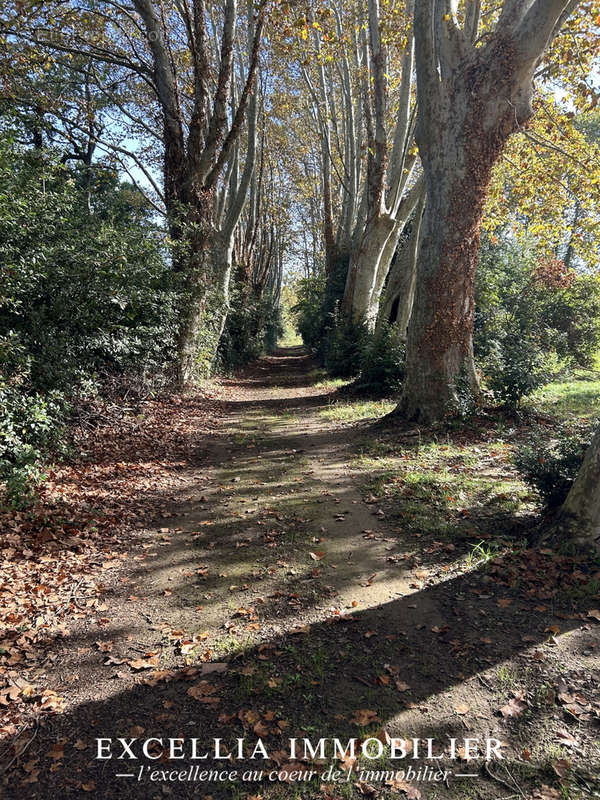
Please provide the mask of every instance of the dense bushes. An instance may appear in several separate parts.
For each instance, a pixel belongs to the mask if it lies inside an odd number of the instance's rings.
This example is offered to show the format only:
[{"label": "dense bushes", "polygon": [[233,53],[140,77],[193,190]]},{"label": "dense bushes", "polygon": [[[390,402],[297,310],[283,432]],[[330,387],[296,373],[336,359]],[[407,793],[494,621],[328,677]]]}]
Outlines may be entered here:
[{"label": "dense bushes", "polygon": [[173,349],[176,294],[172,276],[145,201],[132,186],[119,183],[113,172],[103,168],[67,168],[48,153],[37,151],[23,152],[5,140],[0,146],[0,266],[2,289],[0,300],[0,400],[3,410],[0,426],[0,472],[8,483],[20,474],[30,473],[41,453],[57,443],[73,394],[89,388],[108,376],[132,371],[142,376],[157,372],[167,362]]},{"label": "dense bushes", "polygon": [[5,500],[12,505],[20,505],[27,502],[32,498],[35,487],[43,476],[40,464],[43,455],[60,444],[67,409],[65,396],[58,392],[51,392],[46,395],[36,394],[25,394],[22,388],[8,386],[4,379],[0,379],[0,476],[5,486]]},{"label": "dense bushes", "polygon": [[343,293],[348,263],[346,259],[340,259],[328,281],[320,274],[312,278],[300,280],[296,288],[298,300],[293,310],[296,314],[298,330],[306,346],[312,349],[333,377],[355,378],[353,389],[383,395],[400,389],[404,371],[404,348],[399,331],[395,326],[383,323],[373,332],[368,331],[365,325],[348,319],[340,311],[340,304]]},{"label": "dense bushes", "polygon": [[360,370],[362,355],[369,337],[364,325],[355,322],[337,312],[332,315],[333,321],[331,326],[326,333],[326,338],[323,342],[324,364],[329,373],[334,377],[347,378],[355,377]]},{"label": "dense bushes", "polygon": [[578,275],[556,259],[540,259],[532,248],[522,247],[507,238],[494,242],[486,239],[482,244],[476,279],[475,355],[482,368],[486,384],[498,402],[514,407],[560,369],[577,365],[589,366],[600,345],[600,281],[596,275]]},{"label": "dense bushes", "polygon": [[493,394],[496,400],[510,408],[516,408],[522,400],[548,381],[549,374],[544,353],[535,337],[524,335],[513,328],[509,327],[503,331],[498,331],[494,339],[489,342],[488,351],[484,361],[486,384]]},{"label": "dense bushes", "polygon": [[269,292],[263,296],[252,289],[248,289],[247,283],[238,279],[232,282],[231,295],[231,307],[219,345],[217,356],[217,370],[227,373],[256,359],[261,355],[274,349],[280,336],[283,332],[277,303]]},{"label": "dense bushes", "polygon": [[527,483],[535,489],[550,508],[556,508],[564,502],[580,467],[598,424],[571,425],[560,430],[556,439],[549,441],[547,429],[540,429],[531,436],[528,443],[520,447],[515,456],[515,464]]},{"label": "dense bushes", "polygon": [[[326,362],[330,341],[337,338],[339,346],[343,347],[339,332],[333,330],[340,325],[339,307],[343,296],[349,262],[348,257],[341,257],[333,266],[330,274],[326,277],[322,271],[311,277],[300,279],[296,288],[297,302],[293,309],[297,320],[297,327],[305,345],[316,353],[322,362]],[[332,364],[337,363],[337,356],[333,355]]]},{"label": "dense bushes", "polygon": [[367,336],[363,344],[360,362],[360,372],[356,382],[356,387],[367,392],[386,394],[399,391],[404,377],[405,347],[400,335],[398,326],[382,323],[373,334]]},{"label": "dense bushes", "polygon": [[[137,192],[100,168],[90,176],[54,163],[52,159],[5,149],[0,154],[0,258],[3,288],[0,323],[2,372],[23,385],[40,391],[69,390],[82,379],[105,371],[159,368],[164,362],[173,342],[171,329],[174,313],[174,298],[171,277],[149,219],[148,211]],[[90,177],[94,184],[92,214],[88,209],[87,182]]]}]

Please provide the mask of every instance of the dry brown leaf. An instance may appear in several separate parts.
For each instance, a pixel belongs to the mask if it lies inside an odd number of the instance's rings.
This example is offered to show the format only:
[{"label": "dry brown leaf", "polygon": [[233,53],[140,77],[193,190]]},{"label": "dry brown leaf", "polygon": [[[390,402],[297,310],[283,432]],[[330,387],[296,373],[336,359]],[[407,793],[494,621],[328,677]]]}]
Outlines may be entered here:
[{"label": "dry brown leaf", "polygon": [[541,788],[535,790],[533,797],[533,800],[560,800],[560,792],[553,788],[547,785],[542,784]]},{"label": "dry brown leaf", "polygon": [[52,747],[47,753],[47,757],[56,760],[64,758],[64,744],[56,743]]},{"label": "dry brown leaf", "polygon": [[420,800],[421,796],[421,792],[415,787],[403,780],[395,776],[392,780],[386,780],[386,785],[390,787],[392,790],[404,793],[409,800]]},{"label": "dry brown leaf", "polygon": [[568,775],[572,768],[572,764],[566,759],[559,759],[554,761],[552,765],[553,770],[560,778],[564,778]]},{"label": "dry brown leaf", "polygon": [[560,745],[571,748],[577,747],[578,743],[575,737],[566,729],[560,729],[557,733],[557,741]]},{"label": "dry brown leaf", "polygon": [[500,712],[504,718],[519,716],[527,707],[527,703],[520,697],[514,697],[507,704],[500,708]]},{"label": "dry brown leaf", "polygon": [[214,695],[218,691],[217,687],[205,681],[202,681],[186,690],[188,695],[198,700]]},{"label": "dry brown leaf", "polygon": [[291,630],[290,633],[291,635],[306,634],[310,633],[310,627],[309,625],[305,625],[303,626],[299,626]]},{"label": "dry brown leaf", "polygon": [[365,709],[361,709],[354,712],[352,717],[350,718],[350,722],[354,723],[354,724],[363,726],[367,726],[374,722],[379,720],[377,712],[371,710]]},{"label": "dry brown leaf", "polygon": [[141,658],[128,662],[129,666],[135,671],[139,671],[147,669],[152,669],[158,665],[158,656],[154,656],[146,659]]}]

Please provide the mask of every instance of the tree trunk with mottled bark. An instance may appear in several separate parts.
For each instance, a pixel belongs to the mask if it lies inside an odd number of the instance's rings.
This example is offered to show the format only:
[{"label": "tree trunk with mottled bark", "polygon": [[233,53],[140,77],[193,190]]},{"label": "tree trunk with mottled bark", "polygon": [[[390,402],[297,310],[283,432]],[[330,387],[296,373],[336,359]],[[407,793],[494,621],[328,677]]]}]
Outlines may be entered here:
[{"label": "tree trunk with mottled bark", "polygon": [[378,326],[387,323],[397,325],[402,339],[406,339],[408,325],[412,311],[416,286],[416,263],[422,218],[425,198],[423,197],[416,209],[412,220],[410,234],[397,250],[395,259],[390,269],[390,273],[378,319]]},{"label": "tree trunk with mottled bark", "polygon": [[586,454],[582,465],[570,491],[561,509],[557,523],[553,526],[550,537],[557,546],[573,545],[578,549],[591,552],[596,554],[600,553],[600,429],[598,429]]},{"label": "tree trunk with mottled bark", "polygon": [[418,259],[416,295],[407,337],[407,360],[404,392],[397,410],[404,417],[426,423],[442,418],[456,399],[461,382],[478,391],[473,356],[474,277],[479,244],[479,230],[492,170],[511,134],[525,124],[532,114],[533,76],[540,59],[567,14],[577,3],[564,0],[505,0],[497,24],[483,46],[474,47],[477,34],[468,14],[463,28],[459,28],[454,0],[416,0],[414,23],[416,53],[418,120],[416,136],[427,185],[427,200]]}]

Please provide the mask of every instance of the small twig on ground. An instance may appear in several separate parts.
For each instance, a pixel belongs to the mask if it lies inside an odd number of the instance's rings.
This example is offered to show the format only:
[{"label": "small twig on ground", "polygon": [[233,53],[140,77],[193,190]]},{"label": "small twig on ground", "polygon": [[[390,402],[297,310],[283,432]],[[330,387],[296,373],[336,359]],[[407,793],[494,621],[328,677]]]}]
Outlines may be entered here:
[{"label": "small twig on ground", "polygon": [[493,687],[480,675],[477,675],[478,679],[481,684],[486,688],[491,691],[493,691]]},{"label": "small twig on ground", "polygon": [[519,794],[517,796],[523,797],[525,796],[514,778],[511,774],[505,766],[505,768],[511,780],[513,785],[512,785],[502,778],[494,774],[491,770],[488,761],[484,762],[484,767],[486,772],[489,777],[502,785],[514,794],[515,788]]},{"label": "small twig on ground", "polygon": [[71,592],[68,598],[59,608],[56,613],[57,615],[66,611],[70,603],[77,598],[77,593],[79,589],[86,576],[82,576],[74,588]]},{"label": "small twig on ground", "polygon": [[[25,753],[32,743],[37,735],[39,727],[39,723],[36,718],[34,731],[32,735],[23,748],[15,752],[15,754],[9,762],[2,770],[0,774],[5,774],[16,760]],[[15,745],[15,751],[16,749],[16,743]]]}]

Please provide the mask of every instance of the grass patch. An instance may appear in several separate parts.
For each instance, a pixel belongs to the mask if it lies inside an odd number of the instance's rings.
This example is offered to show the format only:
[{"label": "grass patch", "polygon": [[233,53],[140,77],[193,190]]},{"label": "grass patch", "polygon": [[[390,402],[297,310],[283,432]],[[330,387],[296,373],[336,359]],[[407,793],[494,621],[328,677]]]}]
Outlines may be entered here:
[{"label": "grass patch", "polygon": [[[417,440],[407,446],[386,439],[362,445],[354,462],[356,467],[369,473],[364,492],[388,502],[385,514],[400,521],[404,529],[452,538],[460,531],[473,540],[473,547],[490,527],[505,526],[517,515],[531,509],[533,498],[530,490],[516,475],[511,462],[512,447],[500,441],[463,444],[449,440],[421,442]],[[483,543],[480,549],[471,553],[471,568],[494,557]]]},{"label": "grass patch", "polygon": [[575,371],[568,376],[561,380],[550,383],[537,391],[532,397],[530,401],[531,406],[542,413],[555,416],[563,421],[589,418],[594,415],[600,396],[600,372],[580,369]]},{"label": "grass patch", "polygon": [[391,412],[396,407],[396,402],[389,400],[367,400],[347,403],[345,402],[337,402],[320,411],[321,416],[330,421],[355,421],[372,418],[380,418]]},{"label": "grass patch", "polygon": [[308,374],[313,378],[312,386],[313,385],[315,389],[338,389],[347,384],[348,383],[347,379],[341,378],[336,378],[329,376],[326,370],[322,368],[319,368],[312,371]]}]

